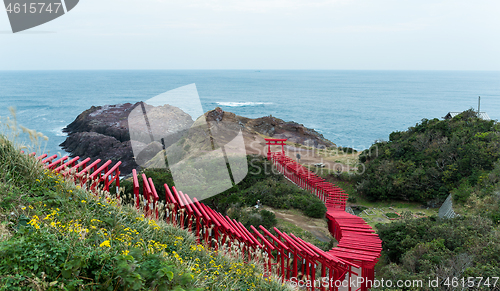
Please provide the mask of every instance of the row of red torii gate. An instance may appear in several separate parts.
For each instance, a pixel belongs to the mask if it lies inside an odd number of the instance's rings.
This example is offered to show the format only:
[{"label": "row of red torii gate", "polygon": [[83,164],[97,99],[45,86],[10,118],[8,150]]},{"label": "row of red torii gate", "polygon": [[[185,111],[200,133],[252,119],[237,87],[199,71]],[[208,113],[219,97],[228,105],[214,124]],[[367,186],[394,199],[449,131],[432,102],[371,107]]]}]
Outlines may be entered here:
[{"label": "row of red torii gate", "polygon": [[[348,290],[367,290],[373,285],[374,275],[374,268],[379,259],[382,248],[381,240],[372,228],[361,217],[345,212],[348,196],[342,189],[328,182],[294,160],[286,155],[284,148],[286,139],[270,139],[265,139],[268,147],[267,158],[272,161],[278,170],[299,187],[307,190],[319,197],[325,204],[327,208],[326,219],[327,217],[329,231],[338,242],[338,245],[326,253],[350,263],[348,270],[341,285],[337,280],[336,288]],[[273,152],[271,146],[281,146],[281,151]]]},{"label": "row of red torii gate", "polygon": [[[161,218],[193,233],[196,237],[198,242],[215,251],[221,250],[222,246],[236,246],[240,249],[239,256],[246,261],[256,261],[264,266],[264,276],[276,275],[283,281],[288,281],[297,286],[303,286],[309,290],[368,290],[374,282],[374,267],[382,250],[381,241],[375,232],[362,218],[345,212],[347,194],[341,189],[318,176],[286,155],[284,149],[286,139],[265,139],[268,146],[267,157],[283,175],[298,186],[309,191],[320,198],[326,205],[329,232],[339,242],[331,251],[324,251],[294,235],[285,233],[274,227],[274,234],[262,226],[258,228],[251,226],[249,230],[239,222],[215,211],[201,202],[178,189],[164,184],[165,198],[161,200],[151,178],[141,174],[142,183],[139,183],[138,174],[133,169],[134,198],[135,206],[148,217],[157,219]],[[57,154],[49,157],[45,154],[37,158],[46,168],[66,176],[71,176],[75,182],[91,191],[103,190],[108,191],[113,184],[118,190],[120,186],[120,162],[113,165],[112,161],[102,162],[98,159],[92,162],[89,157],[80,161],[80,156],[69,159],[67,156],[57,159]],[[271,152],[271,146],[281,146],[281,151]],[[165,207],[159,207],[163,202]]]}]

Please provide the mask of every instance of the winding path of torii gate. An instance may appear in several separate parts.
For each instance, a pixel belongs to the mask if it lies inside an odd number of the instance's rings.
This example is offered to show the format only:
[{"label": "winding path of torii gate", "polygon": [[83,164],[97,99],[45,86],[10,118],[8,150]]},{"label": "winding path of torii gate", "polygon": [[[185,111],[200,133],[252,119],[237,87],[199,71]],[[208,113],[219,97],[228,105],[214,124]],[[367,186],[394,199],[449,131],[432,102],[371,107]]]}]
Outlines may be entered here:
[{"label": "winding path of torii gate", "polygon": [[[381,251],[381,241],[371,228],[359,217],[345,212],[346,195],[343,190],[327,182],[286,156],[284,152],[284,139],[266,139],[269,146],[268,159],[272,160],[277,169],[298,186],[310,191],[324,201],[328,210],[326,215],[330,232],[339,243],[335,248],[326,252],[294,235],[285,233],[274,227],[275,236],[261,225],[258,229],[251,225],[250,231],[241,223],[213,210],[208,206],[177,189],[164,184],[165,192],[165,204],[161,203],[152,180],[142,173],[142,186],[139,182],[137,172],[133,169],[133,178],[135,207],[147,217],[164,220],[192,232],[196,237],[198,242],[215,251],[220,250],[223,245],[239,247],[240,251],[239,256],[247,262],[253,260],[263,264],[265,276],[274,274],[280,277],[282,281],[304,282],[309,290],[368,290],[370,285],[366,280],[374,280],[374,268]],[[98,159],[92,162],[90,158],[82,160],[77,156],[70,160],[67,156],[57,159],[57,155],[49,156],[45,154],[37,158],[44,167],[66,177],[73,179],[76,184],[96,193],[100,189],[108,192],[111,186],[119,188],[120,182],[120,161],[112,166],[112,161],[102,162]],[[270,152],[270,145],[281,145],[281,152]],[[350,284],[352,278],[361,279],[364,283],[354,285]]]},{"label": "winding path of torii gate", "polygon": [[[327,182],[323,179],[285,155],[284,147],[286,139],[270,139],[265,139],[268,147],[267,158],[272,161],[279,171],[298,186],[311,192],[319,197],[326,204],[329,231],[338,242],[337,246],[328,252],[328,253],[358,265],[361,269],[361,275],[365,281],[374,279],[374,268],[382,249],[381,241],[375,232],[362,218],[345,212],[346,203],[348,196],[342,189]],[[281,151],[275,152],[271,151],[271,146],[281,146]],[[366,283],[359,287],[362,290],[368,290]]]}]

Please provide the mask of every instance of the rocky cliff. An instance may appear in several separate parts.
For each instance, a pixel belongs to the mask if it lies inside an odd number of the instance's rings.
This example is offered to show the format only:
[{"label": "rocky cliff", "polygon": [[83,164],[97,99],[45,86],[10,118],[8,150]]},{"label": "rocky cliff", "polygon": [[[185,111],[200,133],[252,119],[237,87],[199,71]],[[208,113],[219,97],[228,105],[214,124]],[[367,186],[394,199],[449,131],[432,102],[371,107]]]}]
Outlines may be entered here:
[{"label": "rocky cliff", "polygon": [[[172,140],[162,140],[163,144],[157,141],[146,142],[147,138],[141,138],[141,143],[137,147],[137,141],[134,137],[134,150],[141,149],[141,154],[137,156],[137,163],[134,156],[130,139],[129,122],[136,122],[130,113],[138,106],[142,106],[143,110],[147,111],[147,115],[155,120],[162,120],[162,122],[151,123],[149,132],[172,131],[172,127],[186,128],[192,125],[193,121],[190,116],[179,109],[168,105],[157,107],[139,103],[133,104],[128,103],[122,104],[93,107],[83,112],[70,124],[64,130],[68,135],[67,139],[61,144],[62,148],[73,156],[88,157],[94,159],[122,161],[121,172],[126,175],[140,164],[144,164],[142,156],[151,157],[163,149],[167,148],[183,135],[168,134]],[[295,122],[287,122],[275,117],[270,116],[254,119],[247,118],[223,111],[220,107],[205,113],[205,120],[212,130],[216,127],[226,130],[224,134],[219,136],[227,136],[229,142],[231,131],[241,130],[245,138],[246,152],[262,154],[265,147],[263,137],[286,138],[291,142],[319,148],[334,146],[336,145],[315,131]],[[144,130],[141,135],[148,137],[148,131]]]}]

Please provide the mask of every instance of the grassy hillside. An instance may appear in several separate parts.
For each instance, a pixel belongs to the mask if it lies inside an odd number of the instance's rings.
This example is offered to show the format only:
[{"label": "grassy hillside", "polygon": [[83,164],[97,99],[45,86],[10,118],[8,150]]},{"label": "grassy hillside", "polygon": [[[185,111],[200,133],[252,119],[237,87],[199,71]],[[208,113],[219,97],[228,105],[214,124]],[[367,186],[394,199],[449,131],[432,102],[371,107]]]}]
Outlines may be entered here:
[{"label": "grassy hillside", "polygon": [[0,290],[287,290],[274,279],[263,279],[260,267],[253,264],[245,264],[240,260],[222,253],[214,253],[197,244],[194,237],[190,233],[160,221],[146,219],[132,207],[120,206],[118,201],[103,193],[96,196],[76,187],[73,183],[54,173],[43,170],[34,158],[24,155],[5,135],[0,135],[0,248]]}]

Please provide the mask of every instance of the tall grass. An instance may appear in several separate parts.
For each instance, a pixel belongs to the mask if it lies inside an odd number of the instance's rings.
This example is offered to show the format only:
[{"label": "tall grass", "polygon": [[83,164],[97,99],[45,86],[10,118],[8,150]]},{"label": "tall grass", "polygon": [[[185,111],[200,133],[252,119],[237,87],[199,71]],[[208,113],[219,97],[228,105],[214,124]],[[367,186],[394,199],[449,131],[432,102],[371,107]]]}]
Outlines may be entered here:
[{"label": "tall grass", "polygon": [[[15,108],[9,107],[12,117],[0,117],[0,173],[2,173],[0,180],[4,183],[13,183],[17,185],[24,182],[35,181],[42,173],[42,169],[34,158],[22,152],[36,152],[41,153],[42,146],[46,145],[47,137],[41,133],[22,126],[17,123],[17,118]],[[30,143],[24,145],[20,134],[25,134],[29,136]]]},{"label": "tall grass", "polygon": [[[187,231],[161,221],[147,218],[134,207],[124,205],[106,192],[91,193],[75,185],[73,180],[44,169],[36,159],[20,152],[24,148],[18,144],[20,131],[14,118],[3,124],[4,131],[0,134],[0,252],[0,290],[222,290],[291,290],[288,285],[282,285],[276,277],[265,278],[259,264],[242,261],[239,248],[235,245],[222,245],[219,252],[213,252],[203,245],[197,243],[195,237]],[[44,136],[25,129],[26,133],[36,141]]]}]

